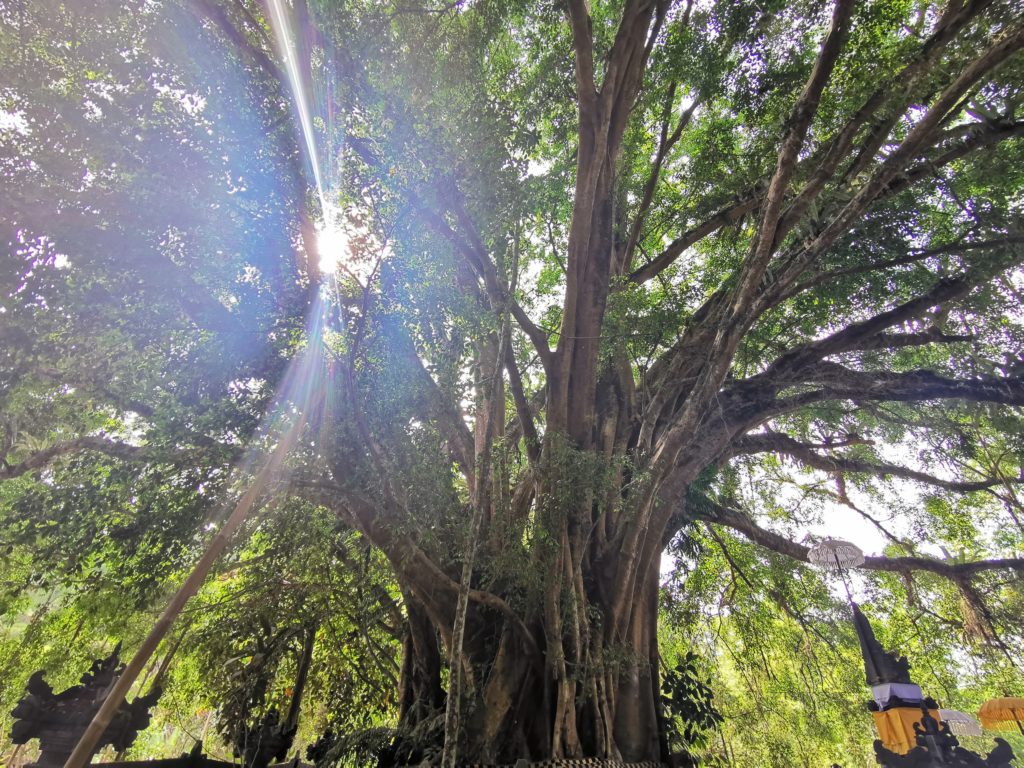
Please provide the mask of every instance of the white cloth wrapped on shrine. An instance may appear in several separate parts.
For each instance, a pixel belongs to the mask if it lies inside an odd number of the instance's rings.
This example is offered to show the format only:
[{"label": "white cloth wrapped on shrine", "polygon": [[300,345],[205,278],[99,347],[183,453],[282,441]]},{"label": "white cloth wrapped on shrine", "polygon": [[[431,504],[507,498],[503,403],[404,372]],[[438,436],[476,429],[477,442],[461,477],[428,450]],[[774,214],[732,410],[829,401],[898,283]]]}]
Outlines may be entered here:
[{"label": "white cloth wrapped on shrine", "polygon": [[880,708],[884,709],[891,698],[897,697],[908,703],[916,704],[924,700],[922,689],[918,685],[911,683],[886,683],[872,686],[871,685],[873,698]]}]

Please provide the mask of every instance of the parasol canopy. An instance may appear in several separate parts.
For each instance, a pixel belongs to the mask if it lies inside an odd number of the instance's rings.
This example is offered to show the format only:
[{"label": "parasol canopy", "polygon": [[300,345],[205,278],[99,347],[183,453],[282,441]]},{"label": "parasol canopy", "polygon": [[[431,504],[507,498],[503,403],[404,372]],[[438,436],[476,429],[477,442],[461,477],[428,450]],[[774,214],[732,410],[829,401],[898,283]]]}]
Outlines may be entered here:
[{"label": "parasol canopy", "polygon": [[975,718],[968,714],[960,711],[949,709],[939,709],[940,719],[947,723],[952,733],[957,736],[982,736],[982,731],[981,724]]},{"label": "parasol canopy", "polygon": [[838,571],[861,565],[865,562],[864,554],[860,548],[849,542],[840,539],[826,538],[809,548],[808,555],[809,562],[829,570]]},{"label": "parasol canopy", "polygon": [[992,730],[1010,730],[1019,729],[1024,734],[1024,698],[1018,697],[998,697],[986,701],[979,710],[979,717],[984,728]]}]

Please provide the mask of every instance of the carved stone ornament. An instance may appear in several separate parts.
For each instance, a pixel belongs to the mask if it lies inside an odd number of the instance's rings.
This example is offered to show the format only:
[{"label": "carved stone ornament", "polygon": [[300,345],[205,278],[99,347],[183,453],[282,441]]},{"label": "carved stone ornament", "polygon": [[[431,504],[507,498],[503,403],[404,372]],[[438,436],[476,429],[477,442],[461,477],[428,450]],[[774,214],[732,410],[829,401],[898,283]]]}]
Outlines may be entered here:
[{"label": "carved stone ornament", "polygon": [[[123,669],[119,662],[120,643],[107,658],[94,661],[89,672],[80,678],[80,684],[57,694],[44,679],[44,674],[41,670],[32,675],[26,687],[26,694],[11,712],[15,720],[10,738],[14,744],[24,744],[34,738],[39,738],[41,755],[36,765],[45,768],[63,766]],[[139,732],[148,727],[150,720],[149,710],[160,697],[160,689],[156,688],[148,694],[122,704],[98,743],[97,750],[109,744],[119,751],[125,750],[133,743]]]}]

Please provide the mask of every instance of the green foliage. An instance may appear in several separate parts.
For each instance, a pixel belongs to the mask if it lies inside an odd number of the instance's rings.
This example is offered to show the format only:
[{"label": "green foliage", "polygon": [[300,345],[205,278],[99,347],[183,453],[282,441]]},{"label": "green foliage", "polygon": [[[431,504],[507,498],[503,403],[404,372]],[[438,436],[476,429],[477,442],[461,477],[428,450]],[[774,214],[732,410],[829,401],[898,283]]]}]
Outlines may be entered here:
[{"label": "green foliage", "polygon": [[697,766],[696,754],[706,746],[710,738],[710,732],[723,722],[722,714],[714,707],[713,692],[706,680],[707,661],[689,650],[676,664],[674,668],[662,671],[662,685],[661,704],[664,709],[668,727],[670,749],[688,766]]}]

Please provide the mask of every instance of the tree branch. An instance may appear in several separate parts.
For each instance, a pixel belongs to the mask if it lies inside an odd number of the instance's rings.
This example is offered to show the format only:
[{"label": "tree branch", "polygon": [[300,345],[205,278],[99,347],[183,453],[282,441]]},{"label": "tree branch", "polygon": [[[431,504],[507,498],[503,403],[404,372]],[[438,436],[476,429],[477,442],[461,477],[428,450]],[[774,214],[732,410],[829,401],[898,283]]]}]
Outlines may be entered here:
[{"label": "tree branch", "polygon": [[710,344],[701,351],[700,362],[686,398],[657,450],[659,464],[665,470],[675,463],[675,455],[681,443],[700,420],[709,398],[720,389],[734,358],[738,344],[757,315],[756,299],[759,287],[775,251],[775,234],[786,193],[808,130],[845,39],[855,3],[851,0],[837,0],[829,30],[804,89],[794,106],[790,121],[790,127],[778,156],[776,169],[769,184],[761,211],[761,219],[748,255],[738,272],[735,288],[727,290]]},{"label": "tree branch", "polygon": [[[892,194],[923,175],[920,170],[912,174],[906,169],[932,141],[936,131],[962,96],[982,78],[1024,47],[1024,26],[1010,27],[1005,31],[980,55],[966,66],[955,80],[944,89],[921,119],[915,123],[898,147],[888,154],[869,179],[820,231],[808,237],[804,244],[780,265],[769,284],[761,289],[759,301],[761,312],[774,305],[778,297],[816,258],[833,244],[880,196]],[[948,153],[957,156],[966,153],[969,149],[961,147]]]},{"label": "tree branch", "polygon": [[774,174],[770,180],[762,209],[761,218],[748,259],[742,269],[735,296],[734,305],[746,303],[747,294],[756,286],[776,247],[776,231],[782,212],[783,201],[796,166],[797,159],[818,106],[820,98],[844,43],[855,3],[851,0],[837,0],[829,32],[822,46],[804,90],[795,105],[789,120],[789,129],[780,149]]},{"label": "tree branch", "polygon": [[586,110],[591,116],[596,105],[597,95],[593,55],[593,44],[591,22],[586,0],[568,0],[567,9],[570,23],[575,54],[575,74],[578,99],[580,103],[581,113]]},{"label": "tree branch", "polygon": [[540,441],[533,418],[529,403],[526,397],[522,380],[511,344],[506,344],[504,351],[504,365],[509,377],[509,383],[524,441],[526,453],[529,461],[532,465],[536,465],[540,458]]},{"label": "tree branch", "polygon": [[406,334],[400,332],[393,335],[393,341],[397,344],[413,369],[416,380],[420,383],[428,408],[445,437],[452,455],[471,484],[474,473],[475,459],[473,436],[464,421],[460,410],[442,390],[425,366],[412,341]]},{"label": "tree branch", "polygon": [[994,249],[1016,244],[1024,244],[1024,236],[1009,235],[997,240],[989,240],[970,243],[956,243],[915,251],[905,256],[874,261],[866,264],[827,271],[810,276],[803,282],[794,284],[792,288],[782,294],[779,301],[784,301],[804,291],[841,277],[888,269],[895,267],[916,263],[935,256],[952,253],[964,253],[976,250]]},{"label": "tree branch", "polygon": [[[823,339],[801,345],[780,356],[763,374],[766,379],[788,380],[798,376],[801,368],[829,356],[856,349],[885,348],[888,342],[896,342],[894,338],[883,333],[887,329],[917,318],[936,305],[962,298],[989,274],[976,269],[956,279],[940,280],[930,291],[867,320],[855,323]],[[933,340],[943,340],[942,334],[933,339],[921,339],[921,344]]]},{"label": "tree branch", "polygon": [[223,34],[239,53],[254,63],[286,90],[287,86],[287,78],[284,72],[270,57],[267,52],[252,43],[246,36],[230,19],[225,8],[209,0],[189,0],[188,4],[200,19],[205,18],[214,24],[219,31]]},{"label": "tree branch", "polygon": [[663,111],[658,147],[648,178],[644,186],[640,204],[629,231],[627,243],[623,252],[621,265],[627,270],[632,263],[635,250],[656,190],[665,160],[674,145],[678,142],[700,103],[700,99],[694,99],[692,104],[683,112],[671,134],[668,131],[677,87],[674,82],[668,91]]},{"label": "tree branch", "polygon": [[709,235],[737,221],[757,208],[763,197],[763,191],[755,190],[732,204],[723,208],[702,223],[689,230],[674,240],[654,259],[632,272],[628,277],[633,283],[641,284],[655,277],[667,268],[687,249]]},{"label": "tree branch", "polygon": [[[775,431],[748,435],[734,442],[730,450],[732,456],[767,452],[790,456],[804,466],[832,473],[843,473],[866,474],[885,477],[889,476],[912,480],[958,492],[966,493],[984,490],[1003,484],[1004,480],[999,478],[976,481],[962,481],[948,480],[902,466],[884,462],[869,462],[843,457],[818,453],[809,445],[798,441],[787,435]],[[1013,482],[1024,482],[1023,477]]]},{"label": "tree branch", "polygon": [[897,108],[891,110],[889,115],[876,121],[870,128],[844,178],[855,178],[873,158],[906,108],[907,100],[922,75],[933,65],[949,42],[990,4],[990,0],[973,0],[960,6],[954,3],[948,4],[930,36],[901,71],[877,89],[830,142],[810,179],[784,214],[779,229],[784,233],[791,231],[822,191],[846,157],[862,127],[870,120],[889,102],[895,101]]},{"label": "tree branch", "polygon": [[[933,33],[901,71],[872,94],[811,165],[815,169],[810,179],[779,221],[780,232],[790,232],[842,162],[861,128],[896,94],[900,94],[900,106],[904,105],[913,87],[938,58],[948,43],[990,4],[990,0],[974,0],[961,6],[950,4],[938,22]],[[759,206],[766,193],[763,182],[742,196],[733,204],[722,209],[704,222],[688,231],[672,242],[652,261],[636,270],[629,277],[633,282],[642,283],[654,277],[669,266],[688,248],[723,227],[735,222]],[[889,117],[876,123],[871,129],[850,169],[846,171],[845,178],[853,179],[866,168],[903,112],[895,109]],[[982,71],[973,71],[970,76],[976,78],[994,64],[984,61]],[[1006,57],[1006,51],[996,53],[999,61]],[[990,135],[988,143],[998,139]],[[961,148],[961,156],[970,150]]]},{"label": "tree branch", "polygon": [[[1010,570],[1024,573],[1024,558],[1002,558],[965,562],[953,562],[918,556],[898,557],[886,557],[868,556],[861,567],[867,570],[894,572],[908,574],[917,571],[926,571],[956,581],[980,572],[991,570]],[[721,524],[741,533],[754,542],[775,552],[803,562],[808,562],[808,547],[761,527],[742,511],[724,506],[702,496],[699,502],[700,510],[692,509],[686,504],[690,518]]]},{"label": "tree branch", "polygon": [[[325,507],[349,522],[353,528],[361,533],[388,558],[396,572],[423,603],[438,627],[451,627],[454,618],[455,602],[460,585],[450,576],[408,535],[397,531],[394,524],[395,514],[401,514],[401,510],[393,509],[383,516],[374,504],[353,491],[334,483],[318,481],[292,484],[292,492],[302,498]],[[518,614],[500,597],[484,590],[469,589],[470,600],[493,609],[502,614],[519,633],[523,641],[535,654],[539,654],[535,639]]]},{"label": "tree branch", "polygon": [[[188,456],[192,453],[185,451],[177,451],[171,454],[149,446],[137,446],[101,436],[85,436],[64,441],[35,452],[25,459],[15,464],[0,463],[0,482],[14,478],[47,467],[58,458],[71,454],[88,451],[95,451],[125,461],[147,461]],[[231,448],[232,458],[240,453],[240,449]]]},{"label": "tree branch", "polygon": [[989,402],[1010,405],[1024,405],[1024,379],[1017,377],[980,376],[970,380],[957,380],[944,377],[927,370],[919,370],[905,373],[857,372],[835,364],[821,363],[811,373],[810,379],[825,382],[833,393],[845,399],[919,401],[933,399],[962,399],[975,402]]},{"label": "tree branch", "polygon": [[534,323],[514,298],[508,294],[475,229],[467,211],[461,203],[457,203],[453,206],[461,227],[466,230],[471,242],[465,240],[436,212],[420,205],[417,206],[432,228],[452,244],[463,257],[483,283],[491,308],[497,311],[507,306],[513,318],[531,341],[545,367],[549,365],[552,355],[547,336],[543,329]]}]

